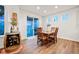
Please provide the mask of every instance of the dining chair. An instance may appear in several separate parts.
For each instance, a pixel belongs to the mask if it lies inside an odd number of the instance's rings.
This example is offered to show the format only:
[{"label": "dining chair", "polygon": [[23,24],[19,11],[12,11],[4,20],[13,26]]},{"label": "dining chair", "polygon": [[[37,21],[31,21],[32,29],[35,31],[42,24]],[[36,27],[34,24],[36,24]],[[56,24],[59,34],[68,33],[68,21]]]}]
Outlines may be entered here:
[{"label": "dining chair", "polygon": [[40,33],[40,38],[38,40],[38,44],[40,40],[41,44],[42,45],[49,43],[48,42],[47,34],[46,36],[44,33]]},{"label": "dining chair", "polygon": [[37,34],[37,44],[39,45],[43,45],[49,42],[46,40],[48,39],[46,34],[45,34],[41,31],[40,30],[38,27]]},{"label": "dining chair", "polygon": [[52,27],[54,28],[54,32],[50,34],[49,39],[54,41],[56,43],[57,42],[57,38],[58,28],[56,27]]},{"label": "dining chair", "polygon": [[39,40],[40,36],[41,31],[42,33],[42,28],[40,27],[41,28],[37,28],[37,37]]}]

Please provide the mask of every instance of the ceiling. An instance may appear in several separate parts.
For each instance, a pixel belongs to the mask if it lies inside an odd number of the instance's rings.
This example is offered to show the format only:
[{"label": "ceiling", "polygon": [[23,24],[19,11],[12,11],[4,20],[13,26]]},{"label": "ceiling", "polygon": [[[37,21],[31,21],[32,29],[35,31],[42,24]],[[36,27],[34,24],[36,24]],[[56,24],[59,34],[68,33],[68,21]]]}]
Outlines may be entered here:
[{"label": "ceiling", "polygon": [[[48,15],[59,12],[73,8],[77,7],[79,5],[57,5],[59,6],[51,5],[21,5],[23,6],[18,6],[23,10],[28,11],[39,15],[44,16]],[[57,8],[54,7],[59,7]],[[40,8],[39,9],[39,7],[40,7]],[[38,9],[37,10],[37,8],[38,8]]]}]

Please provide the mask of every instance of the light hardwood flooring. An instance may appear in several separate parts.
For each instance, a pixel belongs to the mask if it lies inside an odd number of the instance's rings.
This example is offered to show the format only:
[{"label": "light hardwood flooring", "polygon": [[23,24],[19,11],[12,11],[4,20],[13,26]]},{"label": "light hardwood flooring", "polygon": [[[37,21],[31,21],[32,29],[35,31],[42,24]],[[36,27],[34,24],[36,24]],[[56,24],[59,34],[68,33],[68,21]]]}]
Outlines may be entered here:
[{"label": "light hardwood flooring", "polygon": [[42,46],[38,46],[37,43],[37,39],[28,39],[30,40],[25,40],[23,41],[24,47],[24,49],[19,53],[22,54],[78,54],[79,52],[79,42],[72,41],[64,39],[58,39],[56,44],[55,42],[55,44],[51,42],[52,43]]}]

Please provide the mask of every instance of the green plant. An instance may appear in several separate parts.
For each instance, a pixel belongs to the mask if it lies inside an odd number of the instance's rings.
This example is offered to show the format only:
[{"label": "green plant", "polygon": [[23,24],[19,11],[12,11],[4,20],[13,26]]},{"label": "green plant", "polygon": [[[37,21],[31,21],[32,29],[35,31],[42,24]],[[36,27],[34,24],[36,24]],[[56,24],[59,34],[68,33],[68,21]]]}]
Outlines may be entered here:
[{"label": "green plant", "polygon": [[10,19],[12,20],[11,23],[14,27],[15,26],[17,25],[16,19],[12,18]]}]

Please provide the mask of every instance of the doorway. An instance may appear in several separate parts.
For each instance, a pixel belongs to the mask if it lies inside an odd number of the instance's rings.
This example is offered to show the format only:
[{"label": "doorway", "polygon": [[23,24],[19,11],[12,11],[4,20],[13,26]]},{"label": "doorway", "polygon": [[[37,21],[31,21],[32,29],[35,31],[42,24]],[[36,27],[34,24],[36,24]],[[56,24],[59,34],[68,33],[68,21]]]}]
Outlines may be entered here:
[{"label": "doorway", "polygon": [[38,18],[32,17],[27,16],[27,37],[32,37],[36,35],[37,35],[37,29],[39,26],[39,22]]}]

